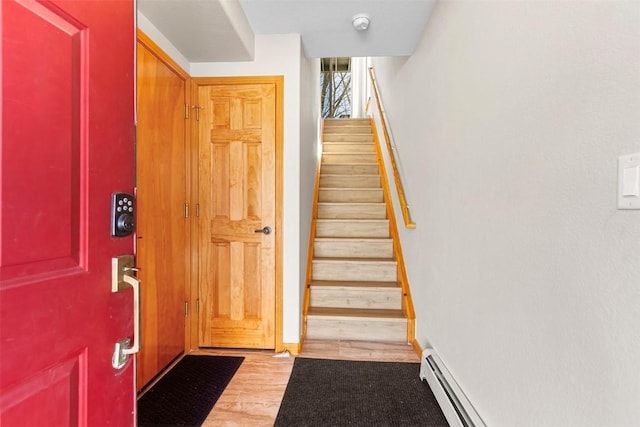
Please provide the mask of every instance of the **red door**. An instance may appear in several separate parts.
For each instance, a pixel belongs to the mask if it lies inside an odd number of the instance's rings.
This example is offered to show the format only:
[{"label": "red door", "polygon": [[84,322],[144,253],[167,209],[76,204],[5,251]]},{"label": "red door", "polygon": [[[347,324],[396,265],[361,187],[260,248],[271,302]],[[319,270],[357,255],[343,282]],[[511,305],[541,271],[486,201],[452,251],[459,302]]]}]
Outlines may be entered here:
[{"label": "red door", "polygon": [[2,109],[0,257],[0,421],[1,426],[33,426],[104,425],[127,426],[134,425],[134,374],[131,360],[120,369],[111,367],[115,342],[133,335],[132,290],[111,293],[111,257],[133,253],[133,237],[110,237],[110,199],[113,192],[133,192],[134,54],[134,9],[132,0],[103,1],[67,0],[1,0],[0,7],[2,26]]}]

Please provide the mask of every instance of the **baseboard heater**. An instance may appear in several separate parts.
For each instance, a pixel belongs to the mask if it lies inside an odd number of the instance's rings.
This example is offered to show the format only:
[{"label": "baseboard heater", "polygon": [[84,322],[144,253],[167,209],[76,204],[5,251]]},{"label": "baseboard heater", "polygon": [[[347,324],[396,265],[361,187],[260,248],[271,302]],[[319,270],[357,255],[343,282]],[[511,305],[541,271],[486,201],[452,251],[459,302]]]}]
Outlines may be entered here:
[{"label": "baseboard heater", "polygon": [[432,348],[428,348],[423,351],[422,355],[420,371],[420,378],[427,381],[439,404],[450,426],[455,427],[487,427],[484,423],[462,391],[442,361]]}]

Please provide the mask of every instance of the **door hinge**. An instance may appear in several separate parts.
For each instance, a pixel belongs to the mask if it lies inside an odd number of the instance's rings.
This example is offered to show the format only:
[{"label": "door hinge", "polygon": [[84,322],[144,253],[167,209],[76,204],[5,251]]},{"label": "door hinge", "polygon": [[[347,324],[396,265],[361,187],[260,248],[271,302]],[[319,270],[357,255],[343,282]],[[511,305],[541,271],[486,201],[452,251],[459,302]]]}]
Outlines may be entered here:
[{"label": "door hinge", "polygon": [[189,105],[185,103],[184,106],[184,119],[189,119]]},{"label": "door hinge", "polygon": [[199,203],[197,203],[196,206],[196,217],[199,217]]},{"label": "door hinge", "polygon": [[188,303],[186,300],[184,303],[184,316],[187,317],[188,315]]},{"label": "door hinge", "polygon": [[197,299],[196,302],[196,313],[199,313],[199,308],[200,302],[199,304],[199,299]]},{"label": "door hinge", "polygon": [[189,218],[189,205],[188,203],[184,203],[184,218]]}]

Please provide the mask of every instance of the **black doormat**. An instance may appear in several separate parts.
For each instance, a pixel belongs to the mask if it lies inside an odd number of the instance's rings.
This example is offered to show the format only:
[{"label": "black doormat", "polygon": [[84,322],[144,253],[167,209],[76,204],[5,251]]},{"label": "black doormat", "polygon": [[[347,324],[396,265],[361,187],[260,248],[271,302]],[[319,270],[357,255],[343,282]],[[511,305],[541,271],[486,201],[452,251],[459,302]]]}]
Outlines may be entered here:
[{"label": "black doormat", "polygon": [[245,357],[210,356],[188,355],[181,360],[140,398],[137,406],[139,427],[164,426],[201,426],[225,388],[243,361]]},{"label": "black doormat", "polygon": [[291,376],[286,389],[275,423],[275,427],[305,426],[448,426],[446,419],[427,383],[419,379],[419,363],[371,362],[328,360],[305,358],[296,358]]}]

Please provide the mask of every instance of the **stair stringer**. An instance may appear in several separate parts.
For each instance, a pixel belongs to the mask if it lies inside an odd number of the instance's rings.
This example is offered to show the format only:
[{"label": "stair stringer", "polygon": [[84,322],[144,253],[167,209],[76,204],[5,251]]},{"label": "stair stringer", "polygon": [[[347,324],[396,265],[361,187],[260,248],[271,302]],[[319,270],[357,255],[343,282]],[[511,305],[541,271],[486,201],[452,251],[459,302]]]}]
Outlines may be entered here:
[{"label": "stair stringer", "polygon": [[[312,277],[312,271],[314,255],[314,244],[315,240],[318,215],[318,207],[321,171],[322,156],[318,156],[317,160],[312,211],[312,218],[310,228],[309,237],[307,267],[306,269],[302,310],[302,328],[300,340],[300,346],[301,348],[306,337],[307,329],[307,318],[310,302],[310,289]],[[324,120],[322,120],[320,134],[323,136],[320,140],[320,152],[323,153],[324,133]]]}]

